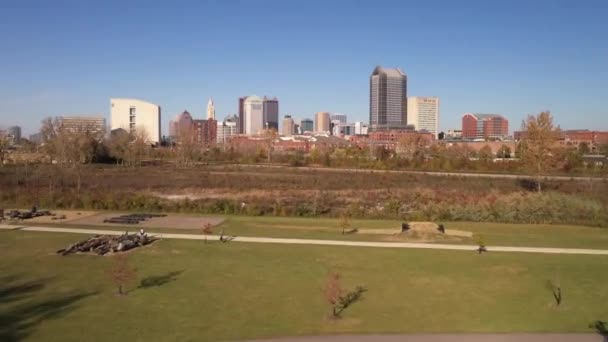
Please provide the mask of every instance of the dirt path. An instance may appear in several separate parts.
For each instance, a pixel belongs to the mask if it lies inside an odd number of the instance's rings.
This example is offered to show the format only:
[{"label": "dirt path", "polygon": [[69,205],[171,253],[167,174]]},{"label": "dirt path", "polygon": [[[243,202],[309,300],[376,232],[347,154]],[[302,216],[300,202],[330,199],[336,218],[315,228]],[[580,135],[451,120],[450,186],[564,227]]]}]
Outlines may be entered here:
[{"label": "dirt path", "polygon": [[595,334],[526,334],[515,333],[511,334],[420,334],[398,335],[347,335],[325,336],[301,337],[291,337],[262,340],[252,340],[249,342],[602,342],[602,337]]},{"label": "dirt path", "polygon": [[[421,243],[387,242],[348,241],[332,240],[298,239],[288,238],[244,237],[238,236],[233,239],[232,242],[266,243],[287,244],[312,245],[337,246],[364,247],[389,248],[402,248],[425,249],[470,251],[476,251],[479,246],[471,245],[459,245],[439,244]],[[488,252],[510,252],[531,253],[554,254],[601,255],[608,255],[608,250],[588,249],[556,248],[530,247],[488,246],[486,248]],[[0,230],[18,230],[40,232],[70,233],[91,235],[96,234],[119,235],[123,234],[123,231],[92,229],[85,229],[54,227],[46,227],[18,225],[0,225]],[[209,240],[219,240],[221,236],[215,235],[185,234],[163,233],[148,232],[148,234],[168,239],[204,240],[206,238]],[[139,227],[134,227],[130,231],[137,231]]]}]

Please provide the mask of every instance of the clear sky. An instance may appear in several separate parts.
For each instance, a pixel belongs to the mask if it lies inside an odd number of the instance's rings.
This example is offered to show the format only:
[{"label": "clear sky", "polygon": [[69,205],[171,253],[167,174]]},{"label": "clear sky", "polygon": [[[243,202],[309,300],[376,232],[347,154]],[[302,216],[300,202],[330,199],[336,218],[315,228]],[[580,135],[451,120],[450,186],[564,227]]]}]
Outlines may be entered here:
[{"label": "clear sky", "polygon": [[604,0],[365,1],[312,0],[250,1],[95,1],[91,0],[55,1],[0,0],[0,126],[21,125],[27,133],[37,130],[42,117],[59,115],[101,114],[109,118],[109,97],[140,98],[161,105],[163,118],[163,133],[167,132],[167,121],[186,108],[197,118],[204,118],[208,99],[213,96],[219,118],[237,112],[237,97],[244,95],[277,96],[280,101],[280,114],[291,114],[297,118],[312,117],[315,111],[345,112],[351,121],[368,121],[369,76],[376,65],[402,68],[408,76],[408,95],[439,96],[441,100],[440,129],[459,128],[462,114],[468,112],[504,114],[510,121],[510,130],[518,129],[525,115],[550,109],[562,128],[608,129],[608,1]]}]

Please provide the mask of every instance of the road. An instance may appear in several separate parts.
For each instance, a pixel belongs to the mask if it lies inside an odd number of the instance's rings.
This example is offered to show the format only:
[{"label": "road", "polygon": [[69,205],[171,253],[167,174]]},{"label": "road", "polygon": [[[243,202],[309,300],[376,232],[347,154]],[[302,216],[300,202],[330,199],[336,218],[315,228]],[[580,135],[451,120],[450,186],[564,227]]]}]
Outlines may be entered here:
[{"label": "road", "polygon": [[[402,248],[469,251],[476,251],[479,246],[473,245],[458,245],[442,244],[395,242],[378,242],[356,241],[328,240],[283,238],[251,237],[237,236],[231,242],[265,243],[284,244],[311,245],[361,247],[386,248]],[[531,247],[497,246],[486,246],[487,252],[509,252],[530,253],[553,254],[598,255],[608,255],[608,250],[561,248]],[[16,230],[38,232],[68,233],[94,235],[95,234],[104,235],[122,235],[123,231],[92,229],[83,229],[63,227],[50,227],[15,225],[0,225],[0,230]],[[207,240],[219,240],[221,236],[215,235],[179,234],[171,233],[158,233],[150,231],[146,233],[165,239]]]},{"label": "road", "polygon": [[459,342],[463,341],[468,342],[599,342],[608,340],[603,340],[602,336],[595,334],[534,334],[510,333],[508,334],[419,334],[397,335],[346,335],[324,336],[298,337],[291,337],[262,340],[253,340],[249,342]]},{"label": "road", "polygon": [[[450,177],[490,178],[507,179],[529,179],[535,177],[530,175],[516,174],[482,173],[452,172],[428,171],[396,170],[378,170],[366,169],[344,168],[318,167],[295,167],[280,165],[259,165],[237,164],[224,164],[220,165],[209,165],[213,167],[228,166],[236,166],[244,168],[271,168],[295,170],[315,171],[320,172],[340,172],[363,173],[392,173],[403,174],[424,175]],[[542,179],[560,181],[568,181],[572,180],[581,181],[603,181],[607,179],[600,177],[566,176],[557,176],[545,175]]]}]

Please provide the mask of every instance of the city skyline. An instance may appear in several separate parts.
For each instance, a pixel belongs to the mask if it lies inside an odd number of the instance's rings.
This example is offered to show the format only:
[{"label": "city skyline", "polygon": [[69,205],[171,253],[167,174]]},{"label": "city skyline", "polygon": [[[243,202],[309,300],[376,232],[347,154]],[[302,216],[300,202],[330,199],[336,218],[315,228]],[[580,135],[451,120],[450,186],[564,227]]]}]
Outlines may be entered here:
[{"label": "city skyline", "polygon": [[[271,94],[281,99],[281,116],[288,112],[295,118],[311,117],[318,111],[347,113],[351,122],[368,120],[368,73],[377,65],[400,67],[408,74],[408,96],[437,96],[442,100],[440,131],[458,128],[463,113],[502,113],[511,123],[511,133],[527,115],[549,109],[562,128],[585,128],[608,129],[607,111],[604,105],[604,80],[608,75],[606,44],[600,44],[608,24],[601,20],[608,14],[608,4],[604,1],[544,1],[501,4],[473,1],[457,3],[382,2],[394,9],[382,20],[368,16],[377,4],[363,3],[358,6],[342,6],[339,1],[324,6],[324,11],[315,11],[323,2],[266,2],[245,8],[236,2],[187,3],[180,9],[164,4],[143,8],[134,4],[125,4],[125,11],[117,11],[118,1],[79,6],[75,3],[48,4],[44,2],[4,4],[0,16],[0,26],[6,34],[5,50],[0,59],[0,126],[22,126],[25,135],[36,132],[43,117],[100,113],[110,121],[107,99],[117,97],[137,98],[163,107],[162,133],[167,135],[170,116],[187,108],[196,117],[204,117],[206,100],[213,97],[218,119],[238,112],[237,99],[241,94]],[[432,12],[437,19],[429,23],[421,18],[399,20],[413,3],[419,11]],[[247,36],[242,35],[242,18],[270,11],[274,14],[270,21],[249,23]],[[123,52],[142,49],[153,42],[164,47],[142,59]],[[209,25],[196,25],[196,13],[208,13]],[[244,56],[238,52],[261,45],[268,50]],[[331,58],[321,57],[320,51],[330,52]],[[104,25],[109,19],[115,24],[110,27]],[[310,22],[322,23],[311,28]],[[209,54],[208,46],[217,47]],[[18,25],[25,20],[31,25]]]}]

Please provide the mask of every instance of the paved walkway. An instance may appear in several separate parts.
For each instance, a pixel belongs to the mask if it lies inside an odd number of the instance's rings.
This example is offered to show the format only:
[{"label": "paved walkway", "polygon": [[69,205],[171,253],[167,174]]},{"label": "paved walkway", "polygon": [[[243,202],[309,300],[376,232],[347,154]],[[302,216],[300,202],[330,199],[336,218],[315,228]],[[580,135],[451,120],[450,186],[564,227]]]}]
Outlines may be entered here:
[{"label": "paved walkway", "polygon": [[347,335],[325,336],[297,337],[291,337],[262,340],[253,340],[249,342],[599,342],[603,341],[601,336],[594,334],[524,334],[514,333],[512,334],[420,334],[398,335]]},{"label": "paved walkway", "polygon": [[[334,246],[366,247],[385,248],[402,248],[425,249],[448,250],[476,251],[479,246],[471,245],[461,245],[418,243],[394,242],[377,242],[355,241],[304,239],[282,238],[253,237],[245,237],[237,236],[231,242],[267,243]],[[527,247],[490,246],[486,248],[488,252],[510,252],[531,253],[554,254],[601,255],[608,255],[608,250],[586,249],[559,248]],[[94,235],[92,234],[121,235],[124,231],[92,229],[85,229],[58,227],[48,227],[17,225],[0,225],[0,230],[18,230],[38,232],[72,233]],[[216,235],[184,234],[147,232],[148,234],[167,239],[203,240],[206,238],[209,240],[219,240],[220,236]],[[133,233],[138,229],[132,229]]]},{"label": "paved walkway", "polygon": [[[223,166],[237,166],[243,168],[272,168],[279,169],[300,170],[326,172],[338,172],[361,173],[379,173],[402,174],[425,175],[433,176],[452,177],[488,178],[509,179],[530,179],[536,177],[532,175],[518,174],[486,173],[458,172],[426,171],[402,170],[381,170],[365,169],[347,168],[325,167],[314,167],[308,166],[295,168],[290,166],[280,165],[252,164],[223,164],[221,165],[212,165],[212,167]],[[541,177],[545,180],[564,181],[574,180],[581,181],[604,181],[607,179],[600,177],[576,176],[564,176],[546,175]]]}]

